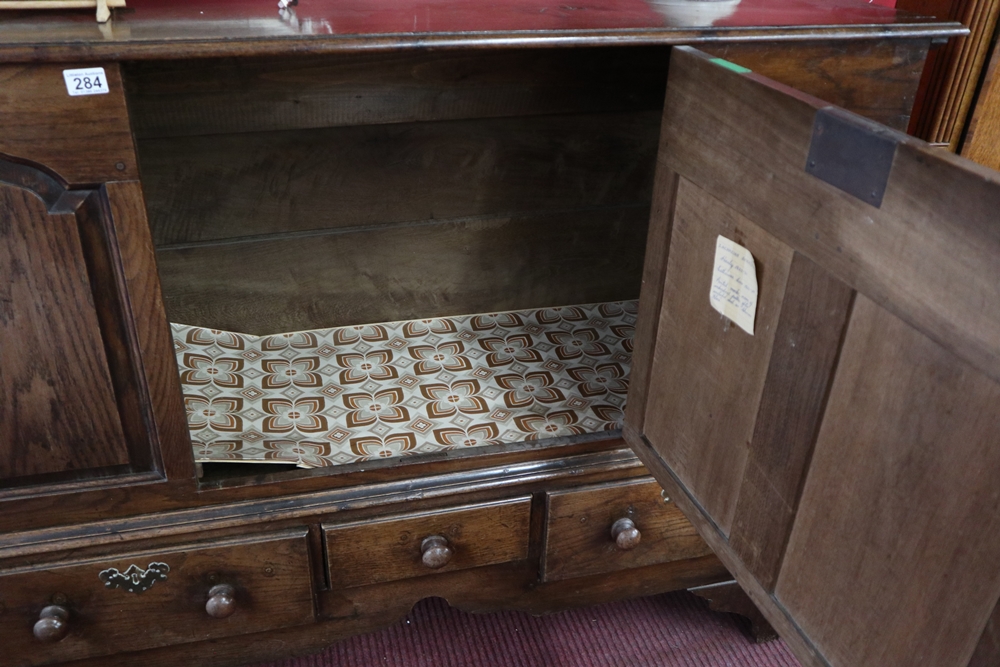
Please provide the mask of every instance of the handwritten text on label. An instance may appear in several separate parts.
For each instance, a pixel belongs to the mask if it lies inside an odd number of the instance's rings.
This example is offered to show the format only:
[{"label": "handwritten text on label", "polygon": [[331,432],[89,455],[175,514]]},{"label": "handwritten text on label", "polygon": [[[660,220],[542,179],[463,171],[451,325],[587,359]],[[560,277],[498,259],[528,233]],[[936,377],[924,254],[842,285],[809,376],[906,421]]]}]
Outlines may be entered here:
[{"label": "handwritten text on label", "polygon": [[758,292],[755,263],[752,254],[744,247],[722,236],[718,236],[717,240],[710,296],[710,303],[713,308],[751,335],[753,335]]}]

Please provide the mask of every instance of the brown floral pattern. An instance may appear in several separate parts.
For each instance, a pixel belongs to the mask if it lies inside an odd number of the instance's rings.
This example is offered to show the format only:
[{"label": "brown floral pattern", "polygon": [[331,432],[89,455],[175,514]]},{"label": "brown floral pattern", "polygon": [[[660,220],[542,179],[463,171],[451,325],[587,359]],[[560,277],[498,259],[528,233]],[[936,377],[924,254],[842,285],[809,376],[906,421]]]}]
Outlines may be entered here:
[{"label": "brown floral pattern", "polygon": [[309,468],[448,450],[568,436],[621,428],[637,303],[630,301],[353,326],[261,337],[176,324],[172,326],[195,455],[198,462],[241,461],[264,463],[290,463]]}]

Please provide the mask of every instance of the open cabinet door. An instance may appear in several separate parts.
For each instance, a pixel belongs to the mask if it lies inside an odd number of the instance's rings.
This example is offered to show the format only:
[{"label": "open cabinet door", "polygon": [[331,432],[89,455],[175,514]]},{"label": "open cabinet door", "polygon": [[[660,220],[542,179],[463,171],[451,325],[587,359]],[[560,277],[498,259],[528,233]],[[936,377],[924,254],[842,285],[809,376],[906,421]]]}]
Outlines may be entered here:
[{"label": "open cabinet door", "polygon": [[[1000,592],[1000,175],[693,49],[676,47],[672,54],[625,432],[630,443],[805,665],[844,667],[969,666]],[[709,305],[711,291],[754,316],[752,335]],[[719,236],[738,245],[733,255],[717,254]],[[740,276],[743,247],[753,257]]]}]

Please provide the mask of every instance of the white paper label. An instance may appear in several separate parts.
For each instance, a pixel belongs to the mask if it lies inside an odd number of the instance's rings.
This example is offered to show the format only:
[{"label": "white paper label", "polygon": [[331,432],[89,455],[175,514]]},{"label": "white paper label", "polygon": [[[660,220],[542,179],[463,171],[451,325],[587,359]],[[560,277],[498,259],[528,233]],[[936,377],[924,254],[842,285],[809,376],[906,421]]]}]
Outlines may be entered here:
[{"label": "white paper label", "polygon": [[712,283],[710,293],[710,303],[713,308],[736,324],[750,335],[754,334],[754,324],[758,293],[755,264],[752,254],[744,247],[720,235],[717,239]]},{"label": "white paper label", "polygon": [[63,70],[63,74],[68,93],[71,96],[106,94],[109,90],[104,68],[100,67]]}]

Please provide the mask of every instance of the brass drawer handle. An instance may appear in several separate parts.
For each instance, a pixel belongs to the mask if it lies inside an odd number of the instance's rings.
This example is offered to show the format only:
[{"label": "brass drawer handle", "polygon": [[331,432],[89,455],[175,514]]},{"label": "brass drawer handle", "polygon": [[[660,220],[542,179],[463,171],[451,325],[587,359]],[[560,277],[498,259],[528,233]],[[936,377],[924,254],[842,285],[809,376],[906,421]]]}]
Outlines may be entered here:
[{"label": "brass drawer handle", "polygon": [[120,588],[131,593],[141,593],[152,587],[156,581],[166,580],[170,567],[165,563],[155,562],[149,564],[145,570],[132,563],[123,574],[115,568],[111,568],[101,571],[98,576],[108,589]]},{"label": "brass drawer handle", "polygon": [[235,590],[231,585],[225,584],[220,584],[212,587],[209,591],[209,598],[205,606],[206,611],[210,617],[219,619],[226,618],[232,615],[236,610]]},{"label": "brass drawer handle", "polygon": [[450,547],[446,538],[440,535],[434,535],[425,538],[421,544],[421,560],[423,565],[431,569],[438,569],[446,565],[451,559],[453,555],[453,551]]},{"label": "brass drawer handle", "polygon": [[611,535],[618,548],[622,550],[630,550],[636,548],[640,542],[641,538],[641,533],[635,525],[632,519],[626,518],[620,518],[612,526],[611,531]]},{"label": "brass drawer handle", "polygon": [[63,639],[68,633],[69,627],[68,623],[69,613],[66,608],[58,605],[50,605],[41,610],[39,620],[34,624],[33,634],[39,641],[47,643],[54,643]]}]

